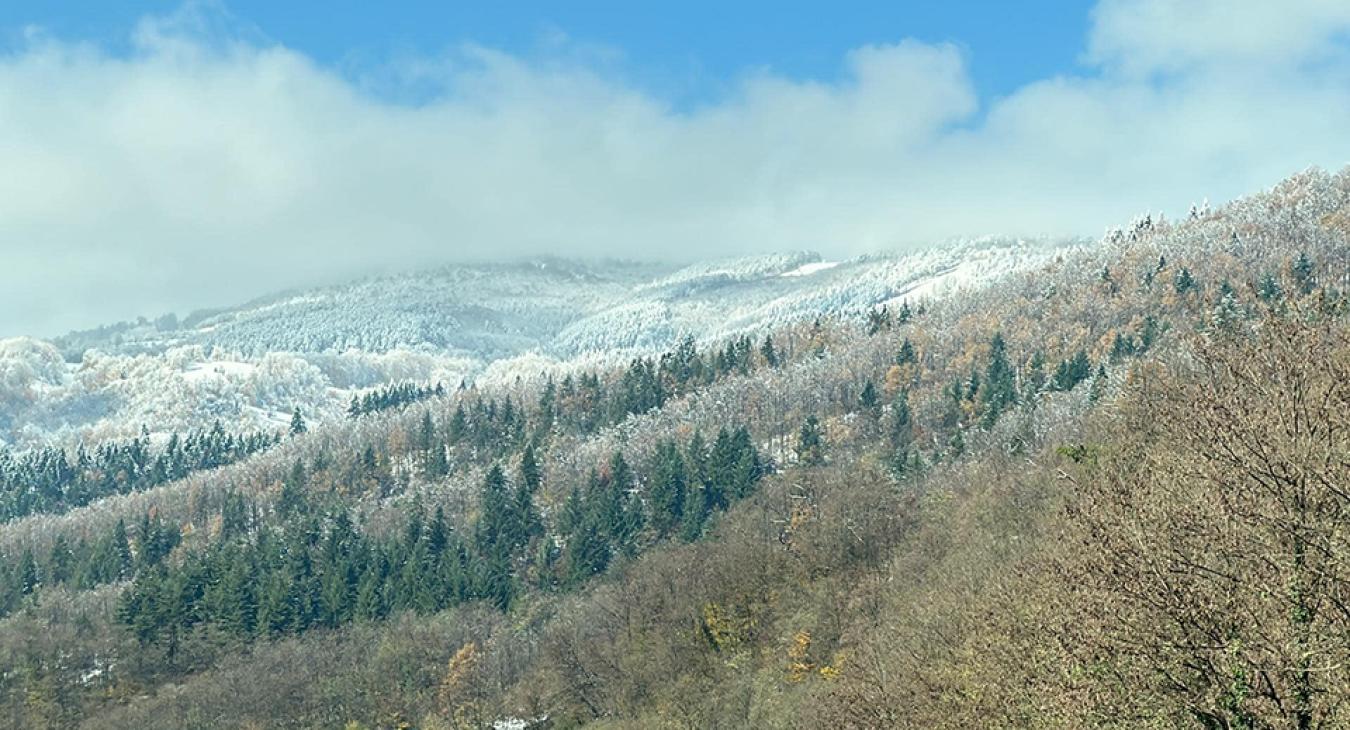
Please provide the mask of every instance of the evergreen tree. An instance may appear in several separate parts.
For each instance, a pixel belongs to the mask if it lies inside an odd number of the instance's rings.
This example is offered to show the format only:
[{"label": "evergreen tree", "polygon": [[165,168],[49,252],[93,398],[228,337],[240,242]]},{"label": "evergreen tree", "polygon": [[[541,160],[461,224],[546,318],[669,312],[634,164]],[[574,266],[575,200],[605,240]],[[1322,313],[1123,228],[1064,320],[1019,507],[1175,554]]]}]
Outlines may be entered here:
[{"label": "evergreen tree", "polygon": [[685,463],[687,472],[685,502],[682,511],[681,537],[687,541],[697,539],[702,533],[714,499],[709,493],[709,457],[705,440],[699,432],[695,432],[687,446]]},{"label": "evergreen tree", "polygon": [[771,368],[776,368],[780,363],[779,354],[775,347],[771,336],[766,335],[761,346],[760,351],[762,357],[766,365]]},{"label": "evergreen tree", "polygon": [[500,466],[494,464],[485,478],[480,495],[480,514],[477,527],[476,539],[479,551],[482,555],[491,555],[501,552],[509,555],[512,548],[523,541],[511,497],[508,493],[506,478]]},{"label": "evergreen tree", "polygon": [[26,548],[21,557],[17,571],[17,583],[23,596],[30,595],[41,584],[39,570],[30,546]]},{"label": "evergreen tree", "polygon": [[1045,357],[1043,352],[1038,350],[1033,354],[1028,366],[1025,387],[1025,394],[1028,402],[1034,403],[1035,397],[1045,385],[1046,378],[1045,373]]},{"label": "evergreen tree", "polygon": [[515,596],[515,589],[512,574],[509,555],[501,552],[488,556],[482,563],[482,576],[479,591],[479,595],[487,600],[500,610],[504,611],[508,610]]},{"label": "evergreen tree", "polygon": [[621,452],[616,452],[611,460],[606,503],[603,513],[605,522],[610,528],[611,543],[619,550],[630,555],[635,552],[637,538],[645,523],[645,518],[641,501],[633,494],[634,476]]},{"label": "evergreen tree", "polygon": [[467,417],[462,402],[458,404],[447,429],[447,438],[450,444],[457,444],[465,437],[467,430]]},{"label": "evergreen tree", "polygon": [[1258,294],[1262,300],[1273,303],[1282,298],[1283,294],[1281,286],[1273,275],[1267,273],[1262,278],[1258,287]]},{"label": "evergreen tree", "polygon": [[983,391],[984,423],[985,428],[989,428],[1007,408],[1015,404],[1017,400],[1017,393],[1014,372],[1006,357],[1006,344],[1000,332],[991,339],[991,349],[984,379],[985,386]]},{"label": "evergreen tree", "polygon": [[1174,279],[1174,288],[1177,293],[1182,294],[1190,291],[1195,288],[1196,283],[1190,271],[1185,266],[1179,269]]},{"label": "evergreen tree", "polygon": [[386,613],[386,608],[383,598],[383,580],[380,568],[376,565],[372,564],[364,571],[358,584],[355,608],[355,616],[361,620],[372,621],[383,618]]},{"label": "evergreen tree", "polygon": [[1291,277],[1299,294],[1305,296],[1312,291],[1315,283],[1314,276],[1314,267],[1306,252],[1301,252],[1290,268]]},{"label": "evergreen tree", "polygon": [[865,383],[859,396],[859,407],[862,412],[875,420],[880,416],[881,407],[880,398],[876,388],[872,380],[868,379]]},{"label": "evergreen tree", "polygon": [[660,536],[668,535],[681,522],[686,498],[686,474],[684,459],[674,441],[667,440],[658,445],[653,468],[653,474],[649,493],[650,497],[653,527]]},{"label": "evergreen tree", "polygon": [[300,409],[296,407],[293,412],[290,422],[289,429],[289,433],[293,436],[301,434],[308,430]]},{"label": "evergreen tree", "polygon": [[1104,365],[1099,365],[1096,372],[1089,390],[1089,402],[1095,403],[1099,401],[1105,393],[1105,389],[1107,385],[1107,373]]},{"label": "evergreen tree", "polygon": [[110,539],[112,550],[115,572],[112,579],[122,579],[130,576],[133,566],[133,557],[124,519],[119,518],[115,525]]},{"label": "evergreen tree", "polygon": [[799,432],[796,452],[800,463],[809,466],[816,466],[824,463],[824,444],[819,420],[815,415],[811,415],[806,418]]},{"label": "evergreen tree", "polygon": [[283,480],[281,492],[278,497],[276,508],[278,513],[284,518],[302,514],[307,510],[307,502],[305,494],[307,479],[303,463],[298,459],[293,465],[287,477]]},{"label": "evergreen tree", "polygon": [[889,435],[892,448],[900,452],[906,452],[913,440],[913,421],[912,414],[909,404],[909,390],[902,390],[897,394],[892,407],[892,424]]},{"label": "evergreen tree", "polygon": [[528,445],[523,453],[520,465],[520,477],[516,486],[513,509],[516,523],[514,527],[518,539],[522,545],[535,535],[542,533],[542,523],[534,502],[534,497],[541,485],[542,480],[533,445]]},{"label": "evergreen tree", "polygon": [[296,612],[294,589],[294,582],[286,569],[283,567],[269,572],[263,585],[258,608],[257,625],[258,631],[262,634],[275,637],[291,630],[295,622]]},{"label": "evergreen tree", "polygon": [[867,310],[867,333],[869,337],[875,335],[884,329],[889,329],[891,325],[891,318],[889,310],[884,306]]},{"label": "evergreen tree", "polygon": [[918,362],[915,349],[911,341],[907,337],[901,341],[895,360],[895,364],[902,365]]},{"label": "evergreen tree", "polygon": [[611,549],[602,527],[593,515],[587,515],[568,540],[565,549],[564,558],[566,569],[565,584],[574,586],[595,575],[602,573],[606,570],[611,559]]},{"label": "evergreen tree", "polygon": [[962,430],[958,428],[953,434],[949,440],[948,444],[949,448],[949,457],[952,461],[958,458],[965,452],[965,440]]}]

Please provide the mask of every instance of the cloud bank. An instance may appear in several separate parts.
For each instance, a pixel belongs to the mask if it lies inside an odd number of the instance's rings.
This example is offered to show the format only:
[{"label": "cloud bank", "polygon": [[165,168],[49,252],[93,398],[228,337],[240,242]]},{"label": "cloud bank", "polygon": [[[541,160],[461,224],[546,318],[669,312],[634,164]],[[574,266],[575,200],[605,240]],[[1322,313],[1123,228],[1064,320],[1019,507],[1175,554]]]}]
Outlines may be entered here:
[{"label": "cloud bank", "polygon": [[[1079,72],[1028,84],[1003,99],[977,100],[968,72],[979,52],[912,40],[858,48],[847,55],[842,80],[826,83],[749,69],[723,97],[682,109],[625,81],[613,61],[582,52],[530,60],[467,44],[436,58],[395,63],[369,76],[335,70],[196,9],[140,22],[126,52],[69,42],[30,29],[0,60],[0,334],[49,334],[124,318],[228,303],[297,284],[436,262],[548,253],[676,258],[808,247],[841,254],[916,245],[969,234],[1092,234],[1145,210],[1180,210],[1204,197],[1218,201],[1258,189],[1312,164],[1336,169],[1350,161],[1350,5],[1340,0],[1304,0],[1273,5],[1261,0],[1103,0],[1094,10]],[[375,76],[432,90],[410,104],[372,88]]]}]

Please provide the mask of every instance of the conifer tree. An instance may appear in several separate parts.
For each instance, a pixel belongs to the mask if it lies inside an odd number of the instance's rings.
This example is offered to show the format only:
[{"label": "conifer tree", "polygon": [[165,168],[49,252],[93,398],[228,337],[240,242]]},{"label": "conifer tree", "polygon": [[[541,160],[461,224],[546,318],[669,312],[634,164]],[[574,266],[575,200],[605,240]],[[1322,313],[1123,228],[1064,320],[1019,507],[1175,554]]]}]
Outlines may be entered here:
[{"label": "conifer tree", "polygon": [[1290,268],[1290,274],[1296,289],[1300,295],[1306,295],[1312,292],[1314,284],[1314,267],[1306,252],[1301,251],[1295,261]]},{"label": "conifer tree", "polygon": [[383,581],[380,569],[373,564],[364,571],[358,584],[355,608],[355,616],[361,620],[372,621],[385,617],[385,605],[383,599]]},{"label": "conifer tree", "polygon": [[289,433],[293,436],[301,434],[307,431],[307,426],[300,409],[296,407],[293,412],[290,422]]},{"label": "conifer tree", "polygon": [[305,492],[307,479],[303,463],[297,459],[288,475],[283,481],[282,488],[277,501],[277,512],[284,518],[300,514],[306,511],[307,507]]},{"label": "conifer tree", "polygon": [[1089,402],[1095,403],[1101,399],[1105,393],[1105,389],[1107,385],[1107,373],[1104,364],[1099,364],[1089,390]]},{"label": "conifer tree", "polygon": [[805,420],[799,432],[796,453],[801,464],[808,466],[816,466],[824,463],[824,446],[819,419],[814,415],[810,415]]},{"label": "conifer tree", "polygon": [[1195,288],[1196,283],[1190,271],[1185,266],[1179,269],[1174,279],[1174,288],[1177,293],[1182,294],[1190,291]]},{"label": "conifer tree", "polygon": [[859,407],[862,412],[875,420],[880,416],[881,404],[878,392],[872,380],[869,378],[864,384],[859,396]]},{"label": "conifer tree", "polygon": [[605,506],[603,517],[610,530],[610,535],[613,545],[625,554],[631,554],[635,551],[637,538],[645,523],[645,518],[641,501],[632,492],[634,484],[634,476],[621,452],[616,452],[611,459]]},{"label": "conifer tree", "polygon": [[652,516],[652,524],[658,535],[665,536],[681,523],[686,496],[686,472],[683,458],[673,440],[667,440],[659,444],[653,466],[653,475],[649,492]]},{"label": "conifer tree", "polygon": [[1279,283],[1273,275],[1267,273],[1262,278],[1258,287],[1258,294],[1262,300],[1271,303],[1275,302],[1281,299],[1283,295],[1282,289]]},{"label": "conifer tree", "polygon": [[771,368],[777,368],[780,362],[779,354],[775,347],[771,336],[766,335],[761,346],[760,351],[762,357],[766,365]]},{"label": "conifer tree", "polygon": [[1017,392],[1014,372],[1007,358],[1005,341],[1000,332],[996,333],[992,339],[988,363],[985,371],[983,396],[984,418],[984,428],[989,428],[1007,408],[1015,404],[1017,400]]},{"label": "conifer tree", "polygon": [[899,365],[903,365],[916,362],[917,360],[915,349],[911,341],[907,337],[902,340],[895,359],[895,364]]},{"label": "conifer tree", "polygon": [[892,407],[891,426],[889,436],[892,448],[899,452],[906,452],[913,439],[913,418],[909,403],[909,393],[907,389],[901,391],[897,394]]},{"label": "conifer tree", "polygon": [[534,497],[541,485],[542,480],[533,445],[528,445],[523,453],[519,470],[520,476],[515,488],[513,510],[516,523],[515,528],[518,540],[523,544],[542,531],[542,524],[537,510],[534,504]]}]

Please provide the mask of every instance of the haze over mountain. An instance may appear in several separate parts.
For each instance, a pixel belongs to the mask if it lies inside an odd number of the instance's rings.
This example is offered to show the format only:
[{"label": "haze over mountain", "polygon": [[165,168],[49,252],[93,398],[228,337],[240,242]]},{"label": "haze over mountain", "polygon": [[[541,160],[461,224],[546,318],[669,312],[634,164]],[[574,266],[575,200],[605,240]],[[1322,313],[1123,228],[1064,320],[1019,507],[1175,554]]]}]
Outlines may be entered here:
[{"label": "haze over mountain", "polygon": [[[279,38],[218,2],[198,2],[84,31],[44,28],[44,11],[62,4],[12,5],[0,61],[0,137],[23,142],[0,147],[0,252],[0,333],[45,336],[143,315],[225,306],[275,291],[446,263],[556,254],[684,261],[731,255],[809,249],[835,259],[971,236],[1100,235],[1103,224],[1151,211],[1183,216],[1191,202],[1223,202],[1313,165],[1336,170],[1350,158],[1344,120],[1350,117],[1349,10],[1336,1],[1265,2],[1108,0],[1041,11],[980,3],[978,11],[838,6],[834,13],[874,18],[807,70],[787,73],[799,60],[747,57],[717,77],[693,76],[694,99],[678,103],[625,61],[620,27],[639,13],[615,15],[616,38],[569,38],[566,25],[545,24],[541,40],[503,49],[476,43],[470,27],[428,23],[423,31],[437,40],[424,52],[324,63],[307,53],[308,37]],[[985,16],[984,26],[1022,27],[1024,13],[1054,35],[1060,66],[990,92],[977,80],[1002,71],[943,27],[910,38],[925,14],[941,12],[954,24]],[[727,51],[771,30],[760,15],[824,34],[825,19],[764,8],[743,11],[737,31],[721,37]],[[990,34],[1013,61],[1043,53],[1031,36]]]}]

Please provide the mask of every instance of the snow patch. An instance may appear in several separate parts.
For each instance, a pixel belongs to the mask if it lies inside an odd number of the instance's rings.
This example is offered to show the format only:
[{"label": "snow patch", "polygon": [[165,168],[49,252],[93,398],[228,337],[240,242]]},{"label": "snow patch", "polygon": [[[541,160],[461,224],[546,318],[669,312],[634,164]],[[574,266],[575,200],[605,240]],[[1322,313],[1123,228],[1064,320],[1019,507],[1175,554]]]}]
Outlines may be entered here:
[{"label": "snow patch", "polygon": [[831,262],[818,262],[805,264],[793,270],[781,274],[782,277],[796,277],[807,276],[825,270],[831,269],[839,265],[842,262],[835,261]]},{"label": "snow patch", "polygon": [[251,363],[236,361],[211,361],[191,365],[183,373],[183,378],[190,383],[221,377],[245,378],[253,374],[258,367]]}]

